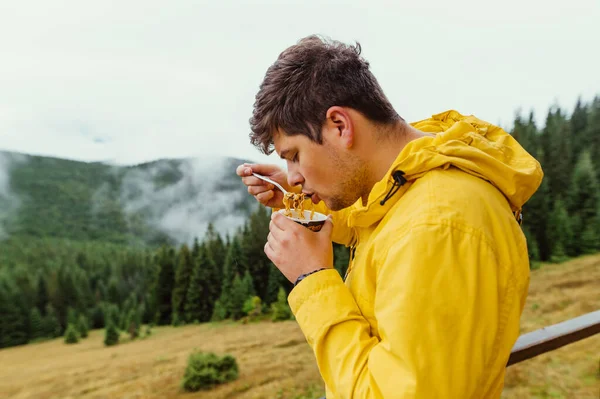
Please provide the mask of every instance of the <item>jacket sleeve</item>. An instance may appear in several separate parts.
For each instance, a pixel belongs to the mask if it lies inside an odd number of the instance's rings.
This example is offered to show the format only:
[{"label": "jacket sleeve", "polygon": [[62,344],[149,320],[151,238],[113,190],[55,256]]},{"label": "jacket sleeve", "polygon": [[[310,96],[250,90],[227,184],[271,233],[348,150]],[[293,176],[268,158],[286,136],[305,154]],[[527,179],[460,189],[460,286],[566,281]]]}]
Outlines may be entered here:
[{"label": "jacket sleeve", "polygon": [[[355,299],[336,271],[328,270],[311,275],[291,291],[289,300],[293,313],[314,352],[320,372],[333,398],[450,398],[484,397],[483,385],[490,373],[502,376],[511,347],[519,332],[518,323],[521,307],[517,295],[505,295],[509,285],[499,279],[500,266],[487,242],[472,231],[446,226],[421,225],[410,229],[409,233],[398,239],[380,254],[373,254],[374,264],[363,264],[354,267],[377,267],[374,311],[379,335],[373,334]],[[502,339],[510,345],[498,346],[503,334],[510,334]],[[494,361],[496,370],[489,369]]]}]

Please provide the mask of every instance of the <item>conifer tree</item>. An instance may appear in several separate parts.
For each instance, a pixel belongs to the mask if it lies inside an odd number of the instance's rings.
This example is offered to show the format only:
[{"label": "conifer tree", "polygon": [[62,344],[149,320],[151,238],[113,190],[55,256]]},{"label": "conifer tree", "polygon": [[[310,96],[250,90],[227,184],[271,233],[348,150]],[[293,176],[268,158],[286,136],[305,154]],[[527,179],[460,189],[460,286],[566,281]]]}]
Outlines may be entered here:
[{"label": "conifer tree", "polygon": [[36,306],[42,316],[45,315],[45,309],[46,305],[49,301],[48,289],[47,286],[46,281],[44,277],[40,276],[38,280],[36,299]]},{"label": "conifer tree", "polygon": [[216,300],[220,297],[223,279],[223,274],[225,259],[228,249],[225,245],[220,235],[216,231],[211,223],[209,223],[204,243],[205,243],[206,251],[209,263],[208,268],[207,279],[212,282],[208,285],[209,289],[209,304],[212,309]]},{"label": "conifer tree", "polygon": [[249,295],[247,287],[242,278],[238,274],[234,278],[232,287],[230,305],[228,312],[234,320],[237,320],[244,316],[244,312],[243,310],[245,301],[248,299]]},{"label": "conifer tree", "polygon": [[569,248],[571,247],[573,238],[569,216],[562,200],[558,199],[554,205],[552,213],[549,218],[547,235],[551,246],[551,260],[555,262],[561,262],[566,260]]},{"label": "conifer tree", "polygon": [[58,317],[54,308],[51,304],[46,304],[46,315],[44,318],[44,336],[52,338],[61,336],[62,332]]},{"label": "conifer tree", "polygon": [[547,178],[544,178],[538,190],[525,205],[523,208],[523,229],[527,229],[531,234],[532,239],[536,241],[536,245],[539,255],[539,260],[546,261],[550,258],[552,249],[548,237],[548,217],[551,212],[551,204],[548,181]]},{"label": "conifer tree", "polygon": [[572,142],[571,127],[561,109],[557,107],[553,110],[550,110],[546,119],[546,125],[541,136],[541,140],[543,153],[542,165],[548,182],[550,195],[553,202],[561,198],[565,198],[569,188],[571,165],[572,167]]},{"label": "conifer tree", "polygon": [[158,256],[159,268],[158,280],[156,287],[157,318],[157,325],[165,325],[170,324],[171,320],[172,306],[172,294],[175,283],[175,255],[174,250],[163,247]]},{"label": "conifer tree", "polygon": [[28,342],[28,324],[27,315],[24,315],[18,303],[18,292],[14,284],[7,280],[0,278],[0,315],[2,315],[2,319],[0,323],[0,348],[24,344]]},{"label": "conifer tree", "polygon": [[595,173],[600,179],[600,96],[596,96],[592,102],[589,108],[587,127],[587,130],[585,136],[586,145],[590,150],[591,159],[594,164]]},{"label": "conifer tree", "polygon": [[215,302],[215,303],[211,317],[210,321],[221,321],[226,319],[227,317],[227,310],[223,304],[222,304],[220,299]]},{"label": "conifer tree", "polygon": [[239,241],[238,236],[234,236],[229,247],[224,266],[223,273],[221,293],[219,299],[219,303],[225,310],[225,317],[230,317],[232,313],[230,313],[234,306],[231,302],[233,294],[233,282],[236,275],[239,275],[239,270],[243,269],[245,261]]},{"label": "conifer tree", "polygon": [[240,243],[246,264],[244,269],[238,269],[238,274],[243,275],[247,269],[252,276],[256,294],[263,298],[265,297],[268,289],[269,267],[271,263],[264,251],[264,246],[268,236],[270,219],[265,206],[259,206],[257,210],[251,214],[243,232]]},{"label": "conifer tree", "polygon": [[540,259],[539,248],[538,249],[537,241],[526,226],[522,228],[527,241],[527,246],[530,262],[530,266],[533,262],[541,260]]},{"label": "conifer tree", "polygon": [[249,271],[245,271],[242,281],[243,287],[243,289],[247,297],[251,297],[256,296],[256,292],[254,286],[253,279]]},{"label": "conifer tree", "polygon": [[37,307],[31,309],[29,320],[30,326],[29,330],[30,332],[30,339],[34,340],[35,339],[41,338],[45,336],[45,331],[43,319],[40,312]]},{"label": "conifer tree", "polygon": [[[594,245],[589,241],[594,239],[597,233],[597,229],[595,225],[598,210],[600,202],[600,187],[597,180],[589,151],[583,150],[575,167],[569,192],[568,203],[568,211],[572,221],[573,236],[581,239],[574,240],[572,249],[568,254],[575,256],[585,253],[593,252]],[[585,237],[582,235],[586,232]]]},{"label": "conifer tree", "polygon": [[197,237],[195,237],[194,240],[192,248],[191,255],[194,260],[199,256],[200,249],[200,245],[199,241]]},{"label": "conifer tree", "polygon": [[277,301],[277,297],[279,292],[280,287],[285,285],[289,285],[289,283],[283,274],[279,271],[275,265],[270,264],[269,271],[269,276],[267,292],[265,300],[265,304],[269,305]]},{"label": "conifer tree", "polygon": [[539,146],[538,133],[534,118],[533,112],[530,112],[528,120],[522,119],[521,115],[517,113],[514,123],[513,129],[511,133],[513,136],[525,150],[535,158],[539,158]]},{"label": "conifer tree", "polygon": [[109,346],[116,345],[119,341],[120,335],[118,330],[116,326],[116,321],[117,315],[115,311],[117,309],[116,305],[110,304],[105,307],[105,317],[104,315],[106,325],[105,330],[105,335],[104,342],[105,346]]},{"label": "conifer tree", "polygon": [[212,305],[210,302],[210,291],[209,284],[214,283],[208,280],[211,265],[207,253],[206,247],[204,245],[199,248],[198,255],[196,259],[186,298],[185,310],[187,320],[192,321],[206,322],[210,319],[212,312]]},{"label": "conifer tree", "polygon": [[141,323],[140,310],[134,307],[129,310],[127,318],[127,326],[126,330],[129,333],[132,340],[137,338],[140,334]]},{"label": "conifer tree", "polygon": [[586,139],[588,116],[588,112],[587,105],[582,102],[581,97],[579,97],[574,110],[571,116],[570,121],[571,128],[573,135],[573,146],[572,144],[573,152],[573,159],[578,159],[583,149],[587,148]]},{"label": "conifer tree", "polygon": [[79,339],[76,327],[72,324],[68,324],[65,334],[64,342],[67,344],[74,344],[79,342]]},{"label": "conifer tree", "polygon": [[186,298],[193,268],[193,260],[190,252],[188,246],[184,244],[181,248],[178,258],[177,269],[175,276],[175,285],[173,291],[172,303],[173,305],[173,314],[177,314],[178,322],[185,322],[185,314],[184,307],[186,302]]},{"label": "conifer tree", "polygon": [[80,314],[78,319],[77,328],[79,334],[81,338],[86,338],[88,335],[88,324],[86,318],[83,314]]},{"label": "conifer tree", "polygon": [[590,254],[598,252],[600,249],[600,217],[596,217],[593,223],[587,224],[580,237],[579,244],[579,249],[581,254]]},{"label": "conifer tree", "polygon": [[121,297],[118,286],[119,285],[117,277],[113,275],[110,279],[109,282],[107,290],[108,300],[109,302],[117,305],[121,305],[122,302]]},{"label": "conifer tree", "polygon": [[235,236],[232,241],[228,252],[225,261],[225,266],[229,265],[229,269],[234,277],[237,274],[242,275],[248,268],[248,261],[247,257],[242,248],[241,241],[242,234]]}]

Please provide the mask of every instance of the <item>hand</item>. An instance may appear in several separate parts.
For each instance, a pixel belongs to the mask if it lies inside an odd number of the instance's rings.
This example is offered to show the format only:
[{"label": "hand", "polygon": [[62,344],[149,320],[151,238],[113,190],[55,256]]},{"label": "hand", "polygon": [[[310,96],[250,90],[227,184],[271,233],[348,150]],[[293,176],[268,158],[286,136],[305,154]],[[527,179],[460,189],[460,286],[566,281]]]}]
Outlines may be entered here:
[{"label": "hand", "polygon": [[271,221],[269,227],[270,231],[264,249],[267,256],[277,267],[288,280],[294,283],[300,275],[322,268],[333,268],[333,249],[331,237],[334,224],[329,216],[320,232],[314,232],[275,211],[271,216]]},{"label": "hand", "polygon": [[293,191],[287,182],[287,173],[279,167],[275,165],[253,164],[244,163],[236,168],[237,175],[241,177],[243,182],[248,188],[248,192],[256,198],[259,203],[272,208],[283,208],[283,193],[272,185],[252,175],[253,172],[266,176],[283,186],[287,191]]}]

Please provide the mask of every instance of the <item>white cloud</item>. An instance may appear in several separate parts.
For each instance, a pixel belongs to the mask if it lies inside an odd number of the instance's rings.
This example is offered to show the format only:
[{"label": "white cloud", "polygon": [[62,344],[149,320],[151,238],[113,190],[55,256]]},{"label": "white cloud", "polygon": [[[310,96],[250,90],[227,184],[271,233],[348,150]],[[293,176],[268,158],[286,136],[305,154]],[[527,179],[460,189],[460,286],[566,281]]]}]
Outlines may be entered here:
[{"label": "white cloud", "polygon": [[349,0],[342,2],[307,0],[302,2],[196,1],[52,2],[19,1],[0,11],[0,148],[84,160],[108,160],[125,165],[165,157],[193,157],[207,154],[222,155],[279,163],[278,158],[262,156],[248,141],[248,123],[256,91],[267,68],[284,48],[312,32],[347,41],[359,40],[376,76],[400,114],[412,121],[451,108],[506,126],[511,123],[516,108],[534,109],[541,123],[549,106],[556,102],[571,111],[579,94],[589,101],[598,90],[597,73],[600,68],[600,55],[595,50],[600,32],[600,2],[585,0],[563,4],[538,1],[489,3],[472,1],[455,2],[427,1],[418,3]]},{"label": "white cloud", "polygon": [[[138,212],[143,212],[145,219],[155,227],[172,237],[178,242],[191,244],[195,237],[202,239],[210,222],[214,224],[215,230],[224,237],[227,234],[231,235],[246,221],[247,216],[239,206],[241,202],[248,199],[247,193],[240,190],[239,182],[236,178],[234,187],[224,188],[222,184],[231,185],[232,172],[225,167],[228,163],[225,159],[212,156],[207,156],[200,158],[188,159],[175,166],[167,162],[159,162],[143,169],[131,169],[124,175],[121,193],[121,200],[124,205],[125,212],[131,215]],[[163,176],[179,176],[178,182],[162,187],[154,183]],[[101,187],[98,194],[100,197],[105,189]]]}]

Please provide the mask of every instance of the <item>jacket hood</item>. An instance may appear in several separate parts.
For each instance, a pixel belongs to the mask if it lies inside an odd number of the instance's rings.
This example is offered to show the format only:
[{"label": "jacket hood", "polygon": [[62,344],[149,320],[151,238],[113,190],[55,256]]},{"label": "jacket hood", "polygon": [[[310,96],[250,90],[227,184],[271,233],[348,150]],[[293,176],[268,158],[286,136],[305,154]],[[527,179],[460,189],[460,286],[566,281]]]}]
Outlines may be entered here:
[{"label": "jacket hood", "polygon": [[349,225],[367,226],[380,220],[404,193],[408,185],[404,185],[382,205],[382,201],[394,186],[394,172],[401,171],[405,180],[409,182],[417,179],[433,169],[453,166],[489,182],[502,192],[509,202],[513,212],[518,212],[537,190],[543,178],[543,172],[539,162],[533,157],[510,135],[500,128],[471,116],[464,116],[453,109],[433,116],[428,119],[412,123],[410,125],[421,131],[434,134],[433,136],[423,137],[408,143],[400,153],[382,180],[375,184],[369,196],[367,205],[363,207],[360,198],[350,215]]}]

